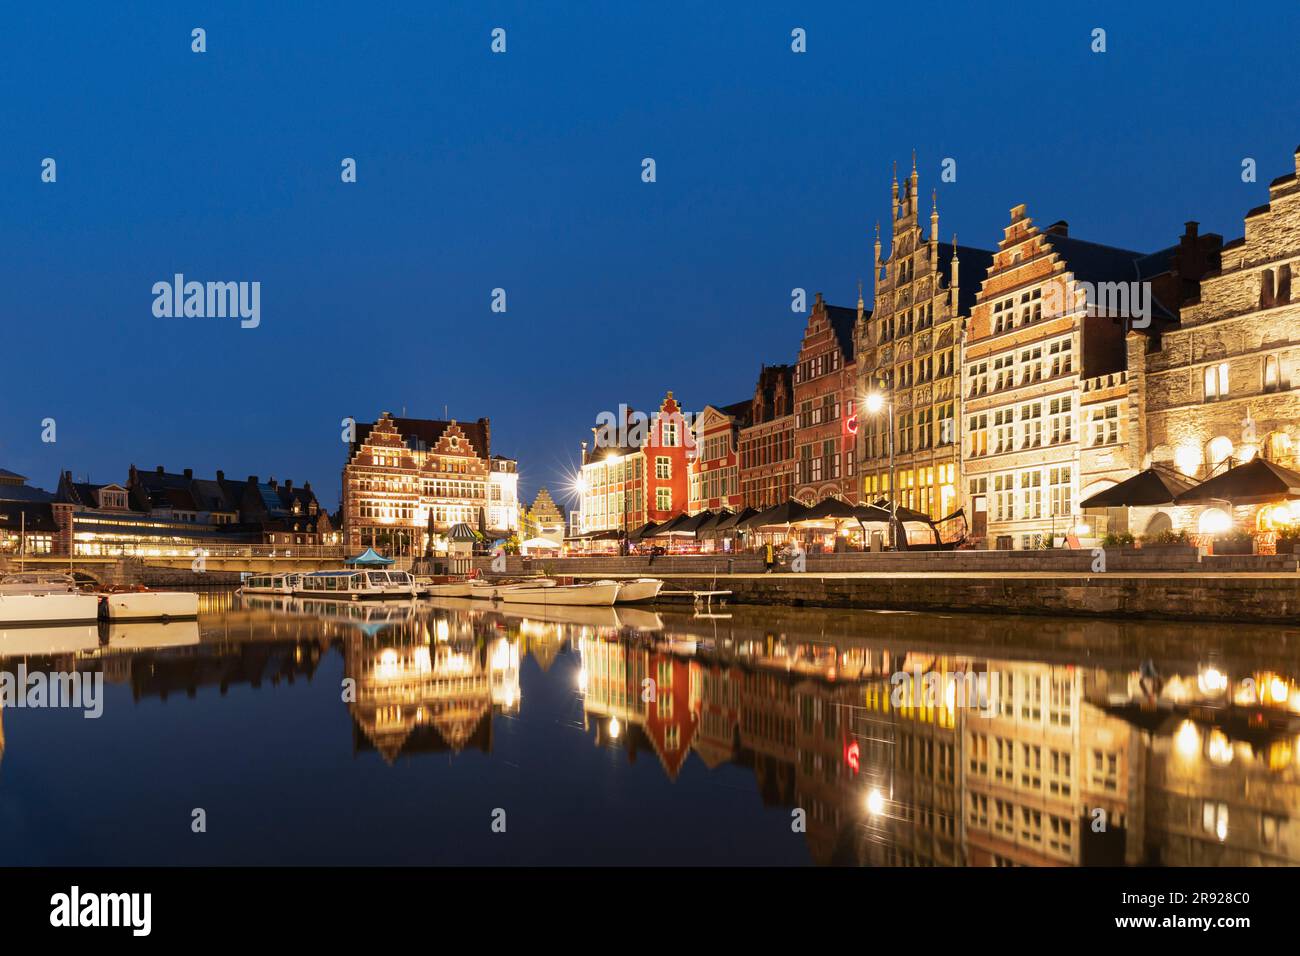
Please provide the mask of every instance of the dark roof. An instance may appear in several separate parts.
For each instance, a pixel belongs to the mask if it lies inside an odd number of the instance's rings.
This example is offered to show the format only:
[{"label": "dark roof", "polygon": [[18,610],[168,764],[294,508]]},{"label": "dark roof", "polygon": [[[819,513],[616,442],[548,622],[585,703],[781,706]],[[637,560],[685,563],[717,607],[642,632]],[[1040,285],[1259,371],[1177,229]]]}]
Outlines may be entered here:
[{"label": "dark roof", "polygon": [[[431,420],[391,417],[394,427],[403,438],[407,448],[416,451],[430,449],[436,446],[451,425],[455,424],[471,444],[478,457],[488,461],[490,457],[488,420],[482,418],[475,422]],[[376,423],[358,423],[356,427],[356,439],[351,448],[352,454],[365,440]]]},{"label": "dark roof", "polygon": [[753,405],[752,398],[724,406],[719,406],[718,410],[736,420],[737,427],[747,427],[751,422]]},{"label": "dark roof", "polygon": [[21,530],[28,532],[57,532],[58,526],[53,515],[53,510],[48,502],[34,502],[0,501],[0,527],[7,531],[15,532]]},{"label": "dark roof", "polygon": [[[957,244],[957,249],[960,271],[960,286],[958,290],[958,311],[960,315],[969,316],[983,281],[993,263],[994,253],[989,250]],[[938,269],[947,288],[951,289],[951,271],[953,247],[951,243],[945,244],[941,242],[938,245],[939,256]]]},{"label": "dark roof", "polygon": [[0,501],[38,503],[49,502],[55,500],[55,495],[42,489],[33,486],[4,484],[0,483]]},{"label": "dark roof", "polygon": [[830,305],[826,302],[825,307],[826,313],[840,349],[845,357],[846,364],[853,361],[855,356],[854,331],[857,320],[857,309]]},{"label": "dark roof", "polygon": [[25,482],[27,480],[27,476],[20,475],[12,471],[6,469],[0,468],[0,479],[18,479]]}]

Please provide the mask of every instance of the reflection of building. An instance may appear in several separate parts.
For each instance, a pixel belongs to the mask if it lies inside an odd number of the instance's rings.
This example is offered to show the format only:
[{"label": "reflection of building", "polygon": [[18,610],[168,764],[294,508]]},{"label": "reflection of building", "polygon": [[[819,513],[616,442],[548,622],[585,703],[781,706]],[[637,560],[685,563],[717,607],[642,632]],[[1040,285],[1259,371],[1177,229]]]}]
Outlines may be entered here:
[{"label": "reflection of building", "polygon": [[739,436],[739,463],[741,491],[744,506],[762,509],[782,503],[793,496],[795,470],[793,396],[793,365],[766,366],[762,369],[756,386],[750,414],[751,424],[741,429]]},{"label": "reflection of building", "polygon": [[359,750],[375,749],[390,765],[402,753],[460,751],[470,747],[487,752],[491,750],[493,708],[516,711],[519,701],[519,644],[499,637],[485,647],[463,640],[443,641],[420,626],[382,629],[376,636],[358,636],[347,640],[345,674],[356,681],[356,700],[348,705],[354,721],[354,746]]},{"label": "reflection of building", "polygon": [[[938,518],[954,512],[959,498],[960,444],[960,351],[962,326],[992,257],[988,251],[939,243],[937,199],[931,209],[929,239],[923,236],[919,214],[918,178],[915,165],[900,197],[896,175],[892,188],[892,210],[888,256],[882,260],[879,234],[876,239],[874,268],[877,278],[873,311],[858,326],[858,392],[864,396],[878,390],[894,403],[894,465],[898,503]],[[875,415],[859,412],[857,425],[866,500],[894,496],[890,489],[890,421],[887,409]]]},{"label": "reflection of building", "polygon": [[342,510],[346,545],[351,552],[370,546],[389,552],[420,555],[431,545],[445,544],[445,533],[460,522],[477,530],[487,523],[490,423],[485,417],[473,423],[396,418],[385,412],[374,425],[357,423],[343,474]]},{"label": "reflection of building", "polygon": [[[1300,154],[1296,152],[1296,170],[1271,182],[1268,203],[1247,213],[1244,237],[1208,251],[1208,267],[1222,266],[1200,281],[1200,298],[1184,305],[1179,323],[1152,336],[1129,335],[1130,366],[1135,369],[1134,402],[1145,411],[1143,449],[1149,461],[1197,480],[1258,455],[1291,469],[1300,467],[1300,375],[1300,216]],[[1161,509],[1141,515],[1135,533],[1173,528],[1211,533],[1235,524],[1246,531],[1269,530],[1272,509],[1267,506],[1238,509]]]}]

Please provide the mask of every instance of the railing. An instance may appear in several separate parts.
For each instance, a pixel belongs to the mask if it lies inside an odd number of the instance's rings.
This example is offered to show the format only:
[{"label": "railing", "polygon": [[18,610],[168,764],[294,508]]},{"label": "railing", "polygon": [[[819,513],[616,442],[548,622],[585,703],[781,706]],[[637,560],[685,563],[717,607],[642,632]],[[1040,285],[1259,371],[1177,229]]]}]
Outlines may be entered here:
[{"label": "railing", "polygon": [[142,546],[124,545],[120,548],[109,548],[98,544],[94,550],[78,548],[74,557],[94,558],[98,557],[147,559],[152,558],[192,558],[201,555],[207,558],[271,558],[328,559],[344,557],[345,549],[338,545],[209,544],[197,542],[192,544],[159,546]]}]

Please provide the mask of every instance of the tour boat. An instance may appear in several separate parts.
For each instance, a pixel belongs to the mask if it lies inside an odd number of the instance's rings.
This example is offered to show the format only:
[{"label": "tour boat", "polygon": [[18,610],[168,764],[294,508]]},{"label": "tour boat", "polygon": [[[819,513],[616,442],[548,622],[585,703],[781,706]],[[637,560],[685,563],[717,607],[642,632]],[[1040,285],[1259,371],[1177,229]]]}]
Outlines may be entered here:
[{"label": "tour boat", "polygon": [[27,572],[8,575],[0,579],[0,625],[72,623],[91,622],[98,620],[100,603],[97,595],[81,592],[70,573]]},{"label": "tour boat", "polygon": [[293,593],[302,573],[271,573],[269,574],[253,574],[245,579],[239,591],[243,594],[262,594],[289,595]]},{"label": "tour boat", "polygon": [[137,620],[149,620],[162,621],[176,619],[193,619],[198,617],[198,594],[193,592],[137,590],[126,590],[103,593],[100,597],[102,601],[103,616],[112,621]]},{"label": "tour boat", "polygon": [[[664,582],[660,579],[654,578],[637,578],[618,581],[621,586],[615,603],[626,604],[648,602],[652,601],[657,597],[664,586]],[[599,584],[616,583],[609,581],[598,581]]]},{"label": "tour boat", "polygon": [[294,594],[301,597],[333,599],[338,600],[375,600],[408,598],[413,595],[414,583],[406,571],[339,570],[335,571],[318,571],[303,574],[294,589]]},{"label": "tour boat", "polygon": [[618,582],[604,582],[561,585],[550,581],[537,584],[518,584],[501,587],[499,599],[507,603],[535,604],[561,606],[607,607],[613,605],[618,597],[621,586]]}]

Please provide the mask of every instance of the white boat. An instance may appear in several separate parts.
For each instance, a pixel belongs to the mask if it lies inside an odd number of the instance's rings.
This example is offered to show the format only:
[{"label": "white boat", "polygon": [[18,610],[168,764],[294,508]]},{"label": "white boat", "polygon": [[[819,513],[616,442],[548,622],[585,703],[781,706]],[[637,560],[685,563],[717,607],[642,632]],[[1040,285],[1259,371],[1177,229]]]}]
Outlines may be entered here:
[{"label": "white boat", "polygon": [[[481,580],[470,581],[470,597],[476,599],[500,600],[501,592],[507,588],[516,586],[516,582],[506,583],[500,583]],[[554,581],[549,583],[553,585]]]},{"label": "white boat", "polygon": [[564,585],[549,582],[543,585],[519,584],[501,587],[499,599],[507,603],[538,604],[556,606],[608,607],[614,604],[618,596],[621,585],[617,582]]},{"label": "white boat", "polygon": [[245,579],[238,593],[244,594],[259,594],[292,595],[302,575],[301,573],[271,573],[269,574],[253,574]]},{"label": "white boat", "polygon": [[193,592],[165,591],[124,591],[101,594],[105,616],[112,621],[137,620],[153,620],[157,621],[198,618],[198,594]]},{"label": "white boat", "polygon": [[73,623],[90,622],[98,619],[100,602],[97,595],[80,592],[73,577],[67,573],[29,572],[9,575],[0,580],[0,625]]},{"label": "white boat", "polygon": [[296,596],[321,599],[348,600],[375,600],[409,598],[413,596],[415,584],[406,571],[358,570],[340,570],[311,572],[302,575],[294,590]]},{"label": "white boat", "polygon": [[621,585],[617,599],[617,604],[628,604],[654,601],[664,586],[664,582],[660,579],[643,577],[615,582],[609,581],[598,581],[599,584],[617,583]]},{"label": "white boat", "polygon": [[428,597],[449,598],[467,598],[471,596],[472,584],[467,581],[436,584],[431,583],[425,584],[417,584],[421,594]]}]

